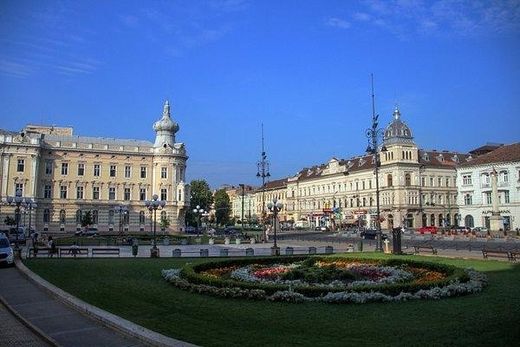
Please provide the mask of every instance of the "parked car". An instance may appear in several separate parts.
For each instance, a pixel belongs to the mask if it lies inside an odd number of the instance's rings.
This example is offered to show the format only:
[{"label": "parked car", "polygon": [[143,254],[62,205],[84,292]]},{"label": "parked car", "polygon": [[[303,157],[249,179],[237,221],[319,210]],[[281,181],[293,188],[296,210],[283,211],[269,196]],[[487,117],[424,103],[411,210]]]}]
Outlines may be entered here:
[{"label": "parked car", "polygon": [[26,239],[25,230],[23,227],[19,227],[17,231],[17,228],[10,228],[8,238],[11,243],[15,243],[16,242],[21,243],[25,243]]},{"label": "parked car", "polygon": [[[361,231],[360,235],[362,239],[376,239],[377,237],[377,230],[371,229],[368,229]],[[387,234],[381,233],[381,237],[383,241],[384,240],[388,238]]]},{"label": "parked car", "polygon": [[330,228],[326,226],[317,226],[316,228],[315,226],[315,231],[321,231],[323,232],[330,231]]},{"label": "parked car", "polygon": [[76,231],[75,234],[77,236],[98,236],[99,234],[98,229],[96,228],[86,228],[88,229]]},{"label": "parked car", "polygon": [[419,228],[418,231],[421,234],[429,233],[432,234],[437,234],[438,232],[438,228],[435,226],[426,226]]},{"label": "parked car", "polygon": [[0,265],[13,265],[14,263],[14,253],[9,241],[8,237],[0,235]]}]

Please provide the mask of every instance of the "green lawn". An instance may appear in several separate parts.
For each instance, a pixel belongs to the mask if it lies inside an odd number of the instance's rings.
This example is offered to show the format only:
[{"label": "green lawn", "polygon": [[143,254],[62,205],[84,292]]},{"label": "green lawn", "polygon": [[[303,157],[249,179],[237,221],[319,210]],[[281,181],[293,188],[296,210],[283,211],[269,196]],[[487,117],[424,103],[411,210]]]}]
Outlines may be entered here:
[{"label": "green lawn", "polygon": [[[151,329],[169,336],[204,346],[341,346],[364,345],[423,346],[516,346],[520,340],[520,266],[496,261],[461,260],[427,257],[412,257],[464,267],[472,267],[488,274],[490,283],[481,294],[434,301],[416,301],[400,303],[376,303],[360,305],[339,305],[319,303],[291,304],[218,298],[189,293],[175,288],[162,279],[160,269],[179,267],[186,261],[182,259],[41,259],[26,261],[27,266],[51,282],[85,301]],[[380,257],[385,255],[363,254],[367,257]]]}]

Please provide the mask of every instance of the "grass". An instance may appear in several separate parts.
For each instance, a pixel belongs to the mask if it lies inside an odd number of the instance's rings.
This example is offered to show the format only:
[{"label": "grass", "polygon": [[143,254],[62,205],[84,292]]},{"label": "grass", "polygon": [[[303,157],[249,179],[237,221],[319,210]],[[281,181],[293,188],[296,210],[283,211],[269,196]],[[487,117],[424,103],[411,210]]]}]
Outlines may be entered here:
[{"label": "grass", "polygon": [[[434,301],[415,301],[399,303],[376,303],[360,305],[340,305],[317,303],[293,304],[218,298],[190,293],[173,287],[161,278],[160,269],[179,267],[187,260],[183,259],[38,259],[27,261],[27,266],[46,279],[83,300],[148,328],[169,336],[204,346],[338,346],[361,345],[416,346],[486,346],[491,345],[516,346],[520,338],[518,319],[520,315],[520,298],[517,291],[520,280],[520,266],[496,261],[464,260],[415,256],[411,258],[466,267],[472,267],[487,274],[490,282],[488,287],[480,294]],[[367,253],[362,256],[369,258],[385,257],[384,255]],[[192,259],[193,264],[208,260]]]}]

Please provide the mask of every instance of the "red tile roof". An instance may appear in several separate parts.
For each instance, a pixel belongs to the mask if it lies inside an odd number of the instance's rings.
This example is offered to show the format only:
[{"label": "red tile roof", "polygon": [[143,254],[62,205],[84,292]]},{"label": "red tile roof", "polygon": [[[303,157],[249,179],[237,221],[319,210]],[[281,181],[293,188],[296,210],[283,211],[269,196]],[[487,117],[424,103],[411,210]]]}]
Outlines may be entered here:
[{"label": "red tile roof", "polygon": [[518,143],[511,144],[509,145],[505,145],[494,150],[486,154],[477,157],[470,161],[461,164],[461,167],[498,163],[513,162],[520,162],[520,142]]}]

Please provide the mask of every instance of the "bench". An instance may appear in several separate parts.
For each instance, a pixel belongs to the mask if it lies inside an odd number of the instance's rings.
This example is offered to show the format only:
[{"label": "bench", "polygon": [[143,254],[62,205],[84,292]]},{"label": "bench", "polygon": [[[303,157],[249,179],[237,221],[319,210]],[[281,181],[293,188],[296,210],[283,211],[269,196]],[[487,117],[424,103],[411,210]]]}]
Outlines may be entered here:
[{"label": "bench", "polygon": [[38,247],[37,250],[36,254],[35,252],[35,248],[31,247],[33,248],[29,248],[29,252],[28,257],[34,257],[45,256],[49,257],[51,254],[51,249],[49,248],[43,247],[45,248]]},{"label": "bench", "polygon": [[516,260],[516,258],[517,252],[514,253],[514,256],[512,252],[497,250],[491,250],[483,249],[482,251],[483,257],[484,259],[488,259],[488,257],[505,258],[506,258],[510,261],[512,261]]},{"label": "bench", "polygon": [[118,248],[92,248],[92,257],[94,257],[96,255],[105,255],[103,256],[110,255],[117,255],[119,258],[120,254],[120,249]]},{"label": "bench", "polygon": [[430,252],[435,255],[437,254],[437,249],[432,246],[424,245],[417,245],[412,247],[414,247],[414,254],[418,254],[422,251],[426,251]]},{"label": "bench", "polygon": [[520,256],[520,250],[513,250],[515,251],[511,251],[510,254],[511,258],[509,259],[512,261],[516,261],[518,256]]},{"label": "bench", "polygon": [[60,258],[64,257],[71,256],[75,258],[79,255],[80,256],[84,256],[88,257],[88,248],[70,247],[59,247],[58,250],[58,254]]}]

